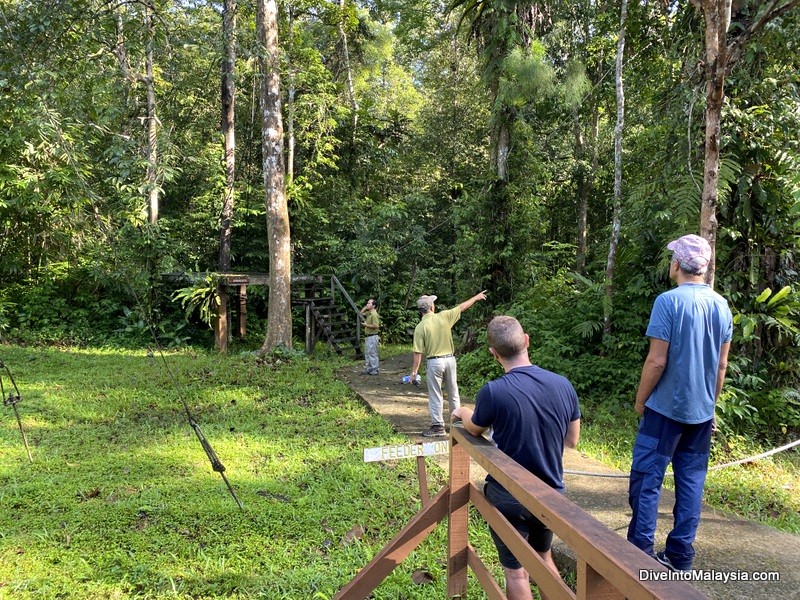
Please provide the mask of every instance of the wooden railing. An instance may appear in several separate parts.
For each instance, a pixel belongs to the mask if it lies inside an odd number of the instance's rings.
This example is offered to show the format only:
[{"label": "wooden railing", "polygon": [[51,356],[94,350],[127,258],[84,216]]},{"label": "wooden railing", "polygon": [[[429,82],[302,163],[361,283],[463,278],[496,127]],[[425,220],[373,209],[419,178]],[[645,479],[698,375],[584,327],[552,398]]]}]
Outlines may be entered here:
[{"label": "wooden railing", "polygon": [[360,347],[361,331],[361,315],[358,307],[347,292],[341,283],[335,275],[331,275],[331,298],[335,299],[335,293],[337,288],[353,310],[355,314],[357,343]]},{"label": "wooden railing", "polygon": [[[451,427],[450,482],[414,516],[411,520],[334,598],[338,600],[363,600],[412,552],[443,519],[448,518],[447,597],[467,598],[467,568],[471,569],[489,598],[493,600],[506,599],[502,589],[468,541],[468,516],[470,501],[508,546],[542,592],[551,600],[675,599],[696,600],[708,598],[701,592],[683,581],[654,581],[652,577],[641,577],[641,573],[667,573],[665,568],[543,482],[499,450],[485,438],[474,437],[460,427]],[[577,579],[575,593],[547,568],[542,560],[494,507],[470,479],[470,456],[577,554]]]}]

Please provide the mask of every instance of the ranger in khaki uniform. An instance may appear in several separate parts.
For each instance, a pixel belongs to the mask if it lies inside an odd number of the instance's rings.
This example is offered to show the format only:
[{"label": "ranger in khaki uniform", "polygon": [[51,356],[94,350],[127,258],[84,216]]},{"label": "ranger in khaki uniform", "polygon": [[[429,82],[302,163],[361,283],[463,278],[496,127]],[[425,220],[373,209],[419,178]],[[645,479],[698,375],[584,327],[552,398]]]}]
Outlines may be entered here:
[{"label": "ranger in khaki uniform", "polygon": [[380,325],[379,316],[376,309],[376,303],[374,299],[369,299],[367,303],[360,312],[361,316],[366,315],[364,325],[366,334],[365,337],[365,369],[360,373],[363,375],[379,375],[379,358],[378,354],[379,344],[379,329]]}]

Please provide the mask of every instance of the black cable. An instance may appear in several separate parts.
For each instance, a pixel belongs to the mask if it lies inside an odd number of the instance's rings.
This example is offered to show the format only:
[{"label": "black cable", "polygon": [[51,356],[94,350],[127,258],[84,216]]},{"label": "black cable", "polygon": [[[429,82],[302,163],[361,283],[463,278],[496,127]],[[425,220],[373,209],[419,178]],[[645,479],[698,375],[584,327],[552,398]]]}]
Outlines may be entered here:
[{"label": "black cable", "polygon": [[10,370],[0,357],[0,369],[5,369],[7,373],[15,393],[10,393],[6,398],[2,374],[0,372],[0,394],[3,398],[3,404],[13,408],[27,453],[30,463],[33,462],[32,457],[24,429],[22,424],[17,405],[21,400],[21,395]]}]

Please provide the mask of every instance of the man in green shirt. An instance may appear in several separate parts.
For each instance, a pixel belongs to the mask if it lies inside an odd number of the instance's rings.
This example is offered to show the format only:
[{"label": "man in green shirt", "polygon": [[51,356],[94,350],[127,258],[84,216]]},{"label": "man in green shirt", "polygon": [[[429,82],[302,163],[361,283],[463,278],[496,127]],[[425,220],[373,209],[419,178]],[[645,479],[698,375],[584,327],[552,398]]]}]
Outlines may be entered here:
[{"label": "man in green shirt", "polygon": [[360,311],[362,315],[366,315],[366,319],[364,323],[365,333],[365,368],[361,373],[364,375],[379,375],[379,359],[378,355],[379,341],[379,316],[376,309],[376,304],[374,299],[369,299],[364,308]]},{"label": "man in green shirt", "polygon": [[444,436],[446,433],[443,416],[443,401],[442,382],[447,389],[450,413],[460,407],[460,399],[457,383],[457,370],[451,328],[460,319],[461,313],[471,307],[477,300],[486,300],[486,291],[482,291],[468,300],[451,309],[436,313],[434,302],[438,297],[434,295],[422,295],[417,302],[417,306],[422,316],[420,323],[416,326],[413,341],[413,368],[410,380],[415,381],[421,361],[422,355],[426,354],[426,369],[431,427],[421,434],[426,437]]}]

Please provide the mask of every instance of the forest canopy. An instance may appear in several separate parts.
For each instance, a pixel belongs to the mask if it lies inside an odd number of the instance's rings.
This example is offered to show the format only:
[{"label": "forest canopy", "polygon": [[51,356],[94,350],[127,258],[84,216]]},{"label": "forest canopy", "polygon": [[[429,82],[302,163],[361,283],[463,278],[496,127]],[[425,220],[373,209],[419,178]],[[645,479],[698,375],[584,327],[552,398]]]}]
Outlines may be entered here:
[{"label": "forest canopy", "polygon": [[[583,398],[610,414],[629,409],[647,343],[644,333],[654,297],[668,288],[666,243],[684,234],[713,231],[716,289],[728,299],[736,321],[728,378],[719,409],[722,426],[781,433],[800,428],[800,291],[797,284],[800,199],[800,11],[794,2],[633,1],[615,2],[402,1],[294,0],[277,3],[275,49],[266,48],[255,24],[264,2],[62,0],[56,3],[0,0],[0,336],[19,343],[148,344],[152,325],[162,344],[214,344],[199,312],[186,312],[162,273],[271,272],[268,199],[265,203],[266,128],[260,89],[267,73],[276,75],[282,127],[280,161],[291,235],[291,271],[295,274],[335,274],[355,300],[378,299],[387,341],[405,343],[416,318],[413,299],[424,292],[437,294],[444,307],[487,288],[491,301],[468,317],[462,352],[474,383],[491,373],[491,363],[480,350],[482,323],[491,312],[515,314],[530,334],[533,359],[570,377]],[[720,58],[708,61],[711,5],[729,8]],[[250,328],[263,338],[267,315],[266,293],[249,292]],[[709,167],[709,128],[717,102],[719,128],[717,168]],[[302,338],[301,319],[295,319],[294,335]]]}]

